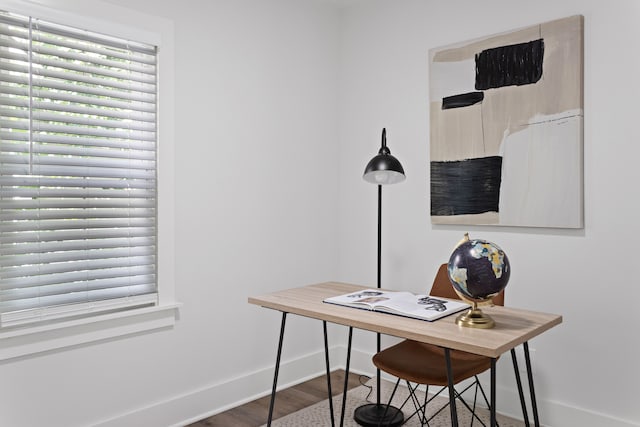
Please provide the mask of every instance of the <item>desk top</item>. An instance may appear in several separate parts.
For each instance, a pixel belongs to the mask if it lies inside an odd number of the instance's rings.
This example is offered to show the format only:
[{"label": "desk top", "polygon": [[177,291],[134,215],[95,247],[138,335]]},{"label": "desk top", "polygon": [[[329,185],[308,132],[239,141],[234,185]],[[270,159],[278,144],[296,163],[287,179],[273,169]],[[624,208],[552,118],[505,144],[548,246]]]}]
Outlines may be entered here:
[{"label": "desk top", "polygon": [[248,299],[249,303],[285,312],[380,333],[465,351],[494,358],[527,341],[562,322],[562,316],[499,306],[481,308],[495,320],[496,326],[491,329],[477,329],[458,326],[455,322],[456,314],[431,322],[394,315],[324,303],[326,298],[366,289],[368,287],[336,282],[328,282],[269,293]]}]

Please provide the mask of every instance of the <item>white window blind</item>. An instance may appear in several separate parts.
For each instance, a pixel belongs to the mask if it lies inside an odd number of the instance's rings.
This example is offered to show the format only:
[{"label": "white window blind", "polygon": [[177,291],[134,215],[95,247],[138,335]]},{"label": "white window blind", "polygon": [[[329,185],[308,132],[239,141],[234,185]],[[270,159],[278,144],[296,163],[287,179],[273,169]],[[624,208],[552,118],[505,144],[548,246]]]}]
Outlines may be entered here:
[{"label": "white window blind", "polygon": [[0,328],[78,316],[84,316],[157,304],[156,256],[156,106],[156,47],[0,11]]}]

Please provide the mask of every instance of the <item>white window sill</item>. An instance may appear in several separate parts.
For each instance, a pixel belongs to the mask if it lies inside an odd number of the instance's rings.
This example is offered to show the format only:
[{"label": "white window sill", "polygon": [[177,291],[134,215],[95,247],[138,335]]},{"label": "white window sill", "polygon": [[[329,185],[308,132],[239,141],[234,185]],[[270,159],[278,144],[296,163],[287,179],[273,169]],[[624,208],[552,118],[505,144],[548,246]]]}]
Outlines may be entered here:
[{"label": "white window sill", "polygon": [[172,327],[175,323],[181,304],[175,303],[114,313],[62,322],[4,331],[0,331],[0,361],[27,356],[74,346],[143,332]]}]

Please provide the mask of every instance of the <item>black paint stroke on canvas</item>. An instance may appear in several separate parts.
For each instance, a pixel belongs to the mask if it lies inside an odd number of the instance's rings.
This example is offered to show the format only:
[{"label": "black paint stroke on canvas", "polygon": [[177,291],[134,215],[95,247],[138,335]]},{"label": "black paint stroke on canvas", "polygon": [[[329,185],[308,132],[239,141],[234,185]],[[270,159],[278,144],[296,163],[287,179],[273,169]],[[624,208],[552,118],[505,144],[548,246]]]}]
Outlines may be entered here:
[{"label": "black paint stroke on canvas", "polygon": [[442,98],[442,110],[455,108],[459,108],[466,107],[476,104],[480,102],[484,99],[484,92],[470,92],[468,93],[460,94]]},{"label": "black paint stroke on canvas", "polygon": [[502,158],[500,155],[459,161],[431,161],[431,216],[445,216],[469,214],[478,214],[488,212],[499,212],[499,195],[500,191]]},{"label": "black paint stroke on canvas", "polygon": [[508,86],[533,84],[540,80],[543,71],[544,39],[539,39],[524,43],[502,46],[485,50],[475,55],[476,73],[475,90],[483,90]]}]

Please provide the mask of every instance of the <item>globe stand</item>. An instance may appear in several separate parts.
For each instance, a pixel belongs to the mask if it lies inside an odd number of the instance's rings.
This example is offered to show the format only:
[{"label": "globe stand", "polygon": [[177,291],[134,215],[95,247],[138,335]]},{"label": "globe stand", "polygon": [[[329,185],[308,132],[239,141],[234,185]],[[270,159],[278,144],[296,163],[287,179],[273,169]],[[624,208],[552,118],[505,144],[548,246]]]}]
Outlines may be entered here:
[{"label": "globe stand", "polygon": [[495,321],[487,314],[483,312],[478,307],[478,301],[471,301],[472,307],[468,311],[461,314],[456,318],[456,323],[460,326],[473,328],[488,329],[495,327]]}]

